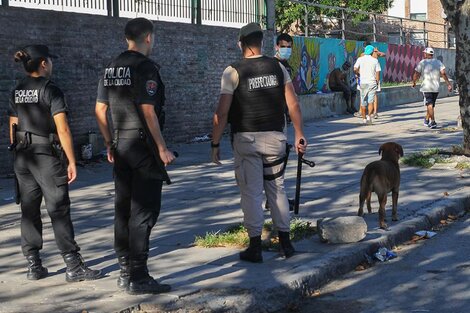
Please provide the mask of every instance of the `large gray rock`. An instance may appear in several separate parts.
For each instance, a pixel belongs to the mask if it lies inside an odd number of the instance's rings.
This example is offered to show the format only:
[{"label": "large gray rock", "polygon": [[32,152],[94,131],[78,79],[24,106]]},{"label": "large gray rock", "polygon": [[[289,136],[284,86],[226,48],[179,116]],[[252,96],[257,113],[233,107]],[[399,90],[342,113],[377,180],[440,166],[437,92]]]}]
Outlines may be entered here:
[{"label": "large gray rock", "polygon": [[325,242],[336,243],[350,243],[357,242],[361,240],[366,236],[367,230],[367,225],[365,221],[362,217],[358,216],[344,216],[346,217],[326,218],[317,220],[317,227],[319,236],[321,241]]}]

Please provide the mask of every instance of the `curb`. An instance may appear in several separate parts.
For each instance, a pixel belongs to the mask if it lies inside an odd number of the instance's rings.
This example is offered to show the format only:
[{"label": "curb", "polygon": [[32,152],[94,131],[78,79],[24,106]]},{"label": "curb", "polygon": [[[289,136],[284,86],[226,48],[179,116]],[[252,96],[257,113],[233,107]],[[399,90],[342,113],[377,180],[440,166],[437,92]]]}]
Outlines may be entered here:
[{"label": "curb", "polygon": [[[429,229],[439,224],[442,219],[447,218],[449,214],[458,215],[464,213],[466,209],[470,207],[470,188],[465,187],[458,190],[452,195],[447,198],[436,201],[431,208],[426,208],[422,209],[415,214],[419,216],[403,222],[396,226],[385,236],[379,239],[362,242],[348,248],[321,261],[313,261],[296,268],[298,277],[285,288],[274,288],[265,292],[272,299],[279,299],[276,301],[285,306],[285,302],[282,302],[287,296],[302,297],[310,295],[316,290],[330,281],[354,270],[356,266],[364,260],[364,254],[372,255],[380,246],[391,247],[408,241],[417,230]],[[249,309],[255,309],[264,312],[266,308],[262,309],[258,306]],[[286,294],[286,289],[291,290],[290,295]]]},{"label": "curb", "polygon": [[[372,255],[379,247],[384,246],[389,248],[403,243],[409,240],[416,231],[432,228],[437,225],[450,214],[457,215],[463,214],[470,206],[470,187],[463,187],[444,199],[438,200],[429,207],[422,209],[415,213],[416,217],[398,224],[384,236],[380,238],[353,244],[337,253],[333,253],[329,256],[298,266],[290,271],[291,283],[276,287],[263,290],[252,289],[244,290],[229,288],[217,291],[220,297],[226,296],[235,297],[239,296],[243,300],[237,303],[236,307],[229,308],[229,312],[257,312],[261,313],[278,311],[286,307],[286,298],[291,303],[295,303],[297,299],[313,294],[313,292],[326,284],[330,281],[354,270],[356,266],[362,262],[365,254]],[[200,296],[212,292],[208,291],[201,291]],[[223,304],[224,309],[228,309],[227,305]],[[184,297],[177,301],[185,301]]]}]

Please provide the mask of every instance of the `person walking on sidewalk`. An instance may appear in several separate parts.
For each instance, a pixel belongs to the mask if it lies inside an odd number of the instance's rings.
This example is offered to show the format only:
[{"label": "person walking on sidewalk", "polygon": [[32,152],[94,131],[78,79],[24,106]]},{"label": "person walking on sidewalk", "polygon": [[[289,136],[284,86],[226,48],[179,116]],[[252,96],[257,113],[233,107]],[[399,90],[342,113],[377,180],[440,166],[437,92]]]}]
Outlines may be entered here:
[{"label": "person walking on sidewalk", "polygon": [[[18,183],[21,207],[21,241],[22,251],[28,262],[27,280],[36,280],[44,278],[49,274],[47,268],[43,267],[39,252],[43,245],[43,228],[40,209],[43,197],[50,218],[56,242],[66,265],[66,282],[73,282],[101,278],[101,271],[88,268],[79,253],[80,249],[74,238],[74,231],[70,213],[69,185],[76,179],[77,173],[72,138],[67,119],[68,109],[63,92],[50,80],[53,66],[51,60],[57,57],[49,52],[49,48],[44,45],[29,45],[16,52],[14,57],[16,62],[21,62],[28,74],[18,82],[12,93],[9,104],[9,117],[11,148],[15,150],[14,170]],[[67,166],[63,161],[63,153],[69,162]]]},{"label": "person walking on sidewalk", "polygon": [[222,75],[221,92],[217,108],[214,115],[211,148],[212,161],[220,165],[220,140],[227,123],[231,123],[236,180],[241,192],[241,205],[244,215],[244,224],[247,229],[250,240],[249,247],[239,255],[241,260],[257,263],[263,261],[261,247],[261,235],[264,219],[262,205],[264,189],[271,207],[271,214],[275,228],[278,231],[281,249],[286,258],[291,257],[295,251],[290,240],[290,226],[289,205],[284,186],[284,165],[287,141],[283,132],[284,122],[284,106],[287,104],[295,131],[295,148],[297,152],[305,153],[307,143],[303,132],[301,112],[291,80],[284,66],[274,59],[261,55],[263,33],[259,24],[251,23],[241,28],[239,36],[239,46],[242,51],[243,59],[227,67]]},{"label": "person walking on sidewalk", "polygon": [[442,76],[447,84],[449,92],[452,90],[452,86],[447,76],[444,65],[439,59],[433,59],[434,53],[433,48],[429,47],[423,51],[424,55],[424,59],[420,61],[420,62],[415,69],[413,76],[412,88],[416,87],[416,83],[422,75],[423,79],[420,90],[423,94],[424,100],[424,104],[427,108],[424,120],[424,125],[432,129],[436,128],[437,124],[435,120],[435,115],[434,108],[439,93],[440,79]]},{"label": "person walking on sidewalk", "polygon": [[[377,59],[372,56],[374,50],[373,46],[369,45],[365,47],[364,56],[361,56],[356,62],[354,66],[354,72],[360,77],[360,107],[363,124],[368,124],[372,123],[371,117],[375,96],[380,78],[381,67]],[[369,110],[366,116],[366,108]]]},{"label": "person walking on sidewalk", "polygon": [[[149,249],[149,237],[159,215],[161,204],[162,185],[166,174],[157,165],[154,153],[158,155],[164,165],[170,164],[176,157],[167,148],[161,132],[164,100],[164,86],[159,73],[159,66],[149,58],[154,42],[154,24],[145,18],[137,18],[129,21],[125,27],[125,35],[128,45],[128,49],[115,58],[106,68],[99,83],[97,101],[95,111],[98,124],[106,144],[109,163],[114,163],[115,201],[115,241],[114,246],[121,272],[117,283],[119,288],[124,289],[130,294],[154,294],[167,292],[172,288],[168,285],[159,283],[149,275],[147,265]],[[107,112],[110,107],[114,131],[114,142],[107,119]],[[156,146],[147,144],[146,139],[153,140]]]}]

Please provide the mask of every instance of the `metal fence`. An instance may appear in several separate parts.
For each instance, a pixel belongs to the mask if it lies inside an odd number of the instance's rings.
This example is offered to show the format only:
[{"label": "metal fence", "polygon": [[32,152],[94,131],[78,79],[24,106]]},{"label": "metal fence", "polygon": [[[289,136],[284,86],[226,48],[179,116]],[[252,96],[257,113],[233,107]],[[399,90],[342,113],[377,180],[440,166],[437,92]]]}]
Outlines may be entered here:
[{"label": "metal fence", "polygon": [[305,9],[303,21],[306,26],[303,31],[305,36],[309,36],[332,37],[344,39],[356,39],[386,42],[400,44],[429,45],[437,47],[448,48],[454,46],[453,34],[450,30],[448,24],[392,16],[368,12],[346,8],[323,5],[301,0],[290,0],[290,2],[303,5]]},{"label": "metal fence", "polygon": [[0,0],[3,6],[7,6],[60,11],[72,12],[133,18],[136,17],[144,17],[155,20],[200,24],[239,27],[250,22],[256,22],[266,25],[267,0]]}]

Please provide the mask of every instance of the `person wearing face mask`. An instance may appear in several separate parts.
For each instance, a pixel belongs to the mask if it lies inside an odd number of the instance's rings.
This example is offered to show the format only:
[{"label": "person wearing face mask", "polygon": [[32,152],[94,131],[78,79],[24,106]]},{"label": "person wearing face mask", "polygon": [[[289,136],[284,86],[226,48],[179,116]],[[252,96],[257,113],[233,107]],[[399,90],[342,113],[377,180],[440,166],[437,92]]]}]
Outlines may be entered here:
[{"label": "person wearing face mask", "polygon": [[[75,180],[77,175],[72,137],[67,119],[68,107],[63,93],[50,79],[53,67],[52,59],[58,58],[49,52],[49,48],[44,45],[29,45],[15,52],[14,61],[22,63],[27,75],[18,82],[11,94],[8,113],[9,117],[11,149],[15,152],[14,169],[18,184],[21,208],[21,241],[22,251],[28,262],[27,280],[37,280],[47,277],[48,271],[43,265],[39,253],[43,246],[41,213],[40,209],[43,197],[50,218],[56,242],[66,265],[66,282],[73,282],[101,278],[101,271],[88,268],[78,252],[80,248],[74,238],[74,231],[70,213],[69,184]],[[62,162],[64,152],[68,163],[67,165]]]},{"label": "person wearing face mask", "polygon": [[343,92],[343,96],[346,102],[347,108],[347,113],[353,114],[358,111],[354,107],[357,92],[355,87],[351,87],[349,81],[349,72],[351,68],[351,64],[347,61],[343,63],[342,68],[336,68],[330,73],[329,78],[329,86],[330,90],[335,91],[339,91]]},{"label": "person wearing face mask", "polygon": [[292,69],[288,62],[291,56],[292,52],[292,50],[293,40],[291,36],[285,33],[282,33],[277,37],[276,42],[276,47],[275,45],[276,52],[275,56],[279,61],[286,69],[291,77],[292,74]]},{"label": "person wearing face mask", "polygon": [[[275,57],[286,69],[290,77],[292,78],[292,68],[288,61],[291,56],[293,40],[291,36],[285,33],[282,33],[277,37],[276,42],[275,51],[276,49]],[[291,121],[287,106],[285,108],[285,113],[286,123],[290,125]]]},{"label": "person wearing face mask", "polygon": [[[133,295],[142,294],[156,294],[170,291],[170,285],[159,283],[149,275],[147,265],[149,250],[149,237],[160,213],[163,180],[169,180],[164,169],[158,165],[156,155],[164,165],[170,164],[176,157],[168,149],[161,132],[165,93],[164,85],[159,73],[160,66],[149,58],[154,44],[154,24],[146,18],[134,18],[127,23],[124,31],[128,49],[115,58],[105,69],[99,83],[95,112],[99,128],[104,138],[107,149],[108,161],[114,164],[115,202],[115,238],[114,246],[120,268],[120,275],[117,281],[118,287]],[[114,128],[114,139],[107,118],[107,111],[111,109],[112,124]],[[148,140],[152,140],[154,144],[148,144]]]},{"label": "person wearing face mask", "polygon": [[281,251],[287,259],[296,252],[290,241],[290,224],[289,205],[284,186],[284,174],[287,138],[283,130],[285,126],[284,105],[288,107],[295,131],[295,151],[302,153],[306,152],[307,143],[303,132],[302,115],[290,76],[284,66],[274,58],[263,56],[261,52],[263,33],[259,24],[250,23],[240,29],[239,42],[243,55],[243,59],[227,67],[222,75],[220,95],[218,105],[213,117],[212,148],[212,161],[220,165],[220,141],[227,123],[231,123],[236,180],[241,192],[241,206],[244,216],[244,224],[247,229],[250,239],[249,248],[239,254],[240,260],[257,263],[262,262],[261,235],[264,219],[262,204],[265,192],[271,207],[271,214],[274,226],[278,233]]}]

